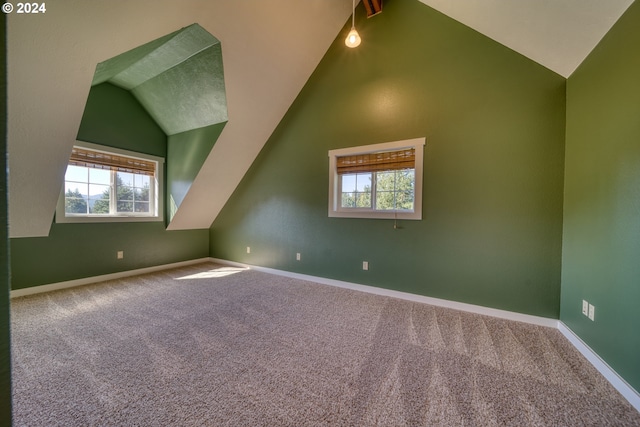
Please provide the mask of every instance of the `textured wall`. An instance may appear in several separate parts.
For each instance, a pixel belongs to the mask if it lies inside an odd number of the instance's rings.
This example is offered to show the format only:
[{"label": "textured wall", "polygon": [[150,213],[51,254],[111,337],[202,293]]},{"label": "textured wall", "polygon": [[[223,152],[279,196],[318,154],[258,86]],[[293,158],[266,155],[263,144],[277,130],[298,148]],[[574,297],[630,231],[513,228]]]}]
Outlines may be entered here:
[{"label": "textured wall", "polygon": [[77,139],[84,141],[162,157],[167,157],[167,138],[165,134],[145,110],[136,100],[132,94],[126,90],[109,83],[103,83],[91,88],[89,93],[80,125]]},{"label": "textured wall", "polygon": [[184,199],[208,155],[226,125],[226,122],[191,130],[167,137],[167,217],[169,222]]},{"label": "textured wall", "polygon": [[150,42],[98,64],[79,132],[85,140],[100,140],[104,145],[120,146],[124,144],[135,151],[158,155],[166,158],[166,178],[167,222],[169,226],[227,121],[227,111],[221,49],[220,42],[196,23],[176,32]]},{"label": "textured wall", "polygon": [[[640,3],[635,2],[585,61],[569,79],[567,85],[567,123],[561,319],[636,389],[640,391],[640,311],[638,307],[640,300],[640,55]],[[595,322],[580,314],[583,298],[595,306]]]},{"label": "textured wall", "polygon": [[[52,224],[48,237],[11,239],[12,267],[13,272],[12,285],[14,289],[112,273],[200,258],[208,256],[208,230],[166,231],[164,222],[144,222],[140,223],[98,223]],[[106,83],[91,89],[77,139],[164,157],[167,151],[167,137],[128,91]],[[117,250],[124,250],[124,260],[116,260]]]},{"label": "textured wall", "polygon": [[[211,255],[217,257],[526,313],[557,318],[559,314],[563,168],[565,117],[565,79],[499,44],[417,2],[388,2],[382,14],[370,19],[356,19],[363,42],[357,49],[347,49],[339,35],[211,229]],[[403,221],[395,231],[392,221],[327,218],[328,149],[426,136],[423,221]],[[362,260],[369,261],[370,271],[361,271]],[[295,261],[295,252],[302,253],[302,261]]]}]

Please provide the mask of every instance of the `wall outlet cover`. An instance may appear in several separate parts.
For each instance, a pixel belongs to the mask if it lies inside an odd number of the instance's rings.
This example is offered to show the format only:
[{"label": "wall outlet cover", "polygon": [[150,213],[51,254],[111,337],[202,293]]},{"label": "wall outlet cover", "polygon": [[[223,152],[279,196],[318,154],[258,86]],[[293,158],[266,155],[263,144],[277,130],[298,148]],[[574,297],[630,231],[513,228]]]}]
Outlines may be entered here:
[{"label": "wall outlet cover", "polygon": [[588,316],[589,305],[587,301],[585,300],[583,300],[582,303],[582,314],[586,316]]}]

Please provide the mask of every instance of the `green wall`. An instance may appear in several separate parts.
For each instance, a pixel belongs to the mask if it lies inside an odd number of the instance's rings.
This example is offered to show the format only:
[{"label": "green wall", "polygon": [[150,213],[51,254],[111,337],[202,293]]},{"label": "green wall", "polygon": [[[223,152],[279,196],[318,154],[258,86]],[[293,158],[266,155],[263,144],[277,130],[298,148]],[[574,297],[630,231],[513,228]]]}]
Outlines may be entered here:
[{"label": "green wall", "polygon": [[[200,258],[208,257],[208,230],[166,231],[164,222],[58,224],[53,222],[49,237],[11,239],[12,288],[16,289],[136,269]],[[167,153],[167,137],[129,92],[107,83],[94,86],[90,91],[78,135],[80,140],[166,157]],[[124,250],[124,259],[117,261],[115,253],[120,250]]]},{"label": "green wall", "polygon": [[[561,320],[576,333],[634,388],[640,391],[640,311],[638,307],[640,300],[640,30],[640,3],[635,2],[570,78],[567,84],[567,122],[561,310]],[[595,306],[595,322],[580,314],[583,298]]]},{"label": "green wall", "polygon": [[[12,277],[12,288],[16,289],[83,278],[201,258],[208,256],[208,236],[206,230],[175,231],[166,231],[162,222],[146,222],[139,223],[53,224],[49,237],[11,239]],[[117,250],[124,250],[124,260],[115,259]]]},{"label": "green wall", "polygon": [[10,377],[11,365],[10,351],[9,290],[10,275],[9,266],[7,188],[8,190],[7,169],[7,88],[6,57],[6,17],[4,13],[0,18],[0,45],[3,52],[2,61],[0,61],[0,96],[1,100],[0,119],[0,154],[0,206],[0,425],[11,426],[11,381]]},{"label": "green wall", "polygon": [[195,129],[177,134],[168,136],[167,143],[167,188],[168,200],[167,209],[168,221],[172,219],[190,188],[192,184],[227,122]]},{"label": "green wall", "polygon": [[[553,318],[559,315],[566,79],[416,1],[389,1],[381,15],[365,20],[362,5],[357,9],[356,26],[363,39],[361,46],[352,50],[342,43],[351,23],[347,23],[210,229],[210,253],[214,257]],[[327,218],[328,149],[426,136],[423,221],[402,221],[394,231],[393,221]],[[369,261],[370,271],[361,270],[363,260]],[[295,252],[302,253],[302,261],[295,261]]]},{"label": "green wall", "polygon": [[[83,122],[88,126],[93,137],[101,138],[116,133],[106,140],[117,141],[122,133],[129,135],[137,133],[161,133],[163,152],[156,154],[166,158],[166,201],[166,219],[170,223],[228,120],[221,42],[197,24],[192,24],[177,31],[114,57],[97,65],[92,88]],[[131,129],[111,125],[121,121],[116,119],[111,123],[103,118],[115,115],[111,111],[112,105],[120,103],[131,107],[118,112],[120,116],[126,118],[131,112],[144,116],[144,120],[129,120]],[[87,115],[100,117],[100,121],[86,120]],[[81,125],[80,134],[86,134],[85,130]],[[100,102],[91,102],[95,98]]]},{"label": "green wall", "polygon": [[167,138],[165,134],[130,92],[107,82],[91,87],[77,136],[78,140],[149,154],[164,158],[167,154]]}]

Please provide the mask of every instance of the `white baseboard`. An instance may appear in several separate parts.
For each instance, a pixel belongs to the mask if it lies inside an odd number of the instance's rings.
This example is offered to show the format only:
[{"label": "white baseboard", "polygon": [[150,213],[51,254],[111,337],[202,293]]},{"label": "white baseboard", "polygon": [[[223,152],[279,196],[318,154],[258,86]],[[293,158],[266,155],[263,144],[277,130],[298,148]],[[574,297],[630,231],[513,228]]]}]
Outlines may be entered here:
[{"label": "white baseboard", "polygon": [[617,389],[634,408],[640,412],[640,394],[631,386],[614,370],[574,332],[562,322],[558,321],[558,329],[581,354],[610,382],[613,387]]},{"label": "white baseboard", "polygon": [[144,274],[175,268],[211,261],[209,257],[186,261],[131,270],[96,276],[49,284],[14,290],[10,290],[10,298],[14,298],[57,290],[81,286],[104,281],[120,279],[121,278]]},{"label": "white baseboard", "polygon": [[399,291],[331,279],[263,267],[229,261],[215,258],[211,258],[212,262],[234,266],[247,268],[272,274],[308,281],[385,296],[438,306],[484,315],[554,328],[558,328],[558,320],[554,319],[491,308],[481,306],[425,296]]},{"label": "white baseboard", "polygon": [[640,412],[640,394],[621,377],[567,326],[560,320],[530,315],[447,300],[365,285],[263,267],[214,258],[201,258],[186,261],[91,277],[15,290],[10,291],[10,297],[13,298],[90,284],[110,280],[186,266],[205,262],[209,262],[251,269],[277,275],[384,296],[396,298],[469,312],[484,315],[558,329],[569,341],[628,401],[634,408]]},{"label": "white baseboard", "polygon": [[569,341],[629,402],[634,408],[640,412],[640,394],[621,377],[573,332],[559,320],[529,315],[475,305],[435,298],[370,286],[285,271],[239,263],[215,258],[211,258],[212,262],[239,267],[249,268],[258,271],[344,288],[434,305],[484,315],[510,320],[519,321],[541,326],[551,327],[559,330]]}]

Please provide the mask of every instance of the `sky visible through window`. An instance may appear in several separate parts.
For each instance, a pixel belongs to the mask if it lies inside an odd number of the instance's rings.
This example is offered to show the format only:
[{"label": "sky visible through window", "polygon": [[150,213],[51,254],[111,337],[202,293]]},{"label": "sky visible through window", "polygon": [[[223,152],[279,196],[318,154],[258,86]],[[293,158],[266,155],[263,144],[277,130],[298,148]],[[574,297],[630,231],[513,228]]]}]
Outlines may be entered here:
[{"label": "sky visible through window", "polygon": [[[95,196],[103,194],[110,187],[110,170],[99,169],[68,165],[65,177],[65,192],[69,190],[74,191],[77,189],[82,195]],[[122,184],[129,187],[141,188],[150,185],[150,176],[122,172],[118,172],[117,174]]]},{"label": "sky visible through window", "polygon": [[371,188],[371,173],[366,173],[362,174],[349,174],[343,176],[342,187],[344,192],[364,192]]},{"label": "sky visible through window", "polygon": [[78,190],[83,195],[93,196],[103,194],[105,190],[108,190],[110,185],[110,170],[105,170],[69,165],[65,175],[65,192]]}]

